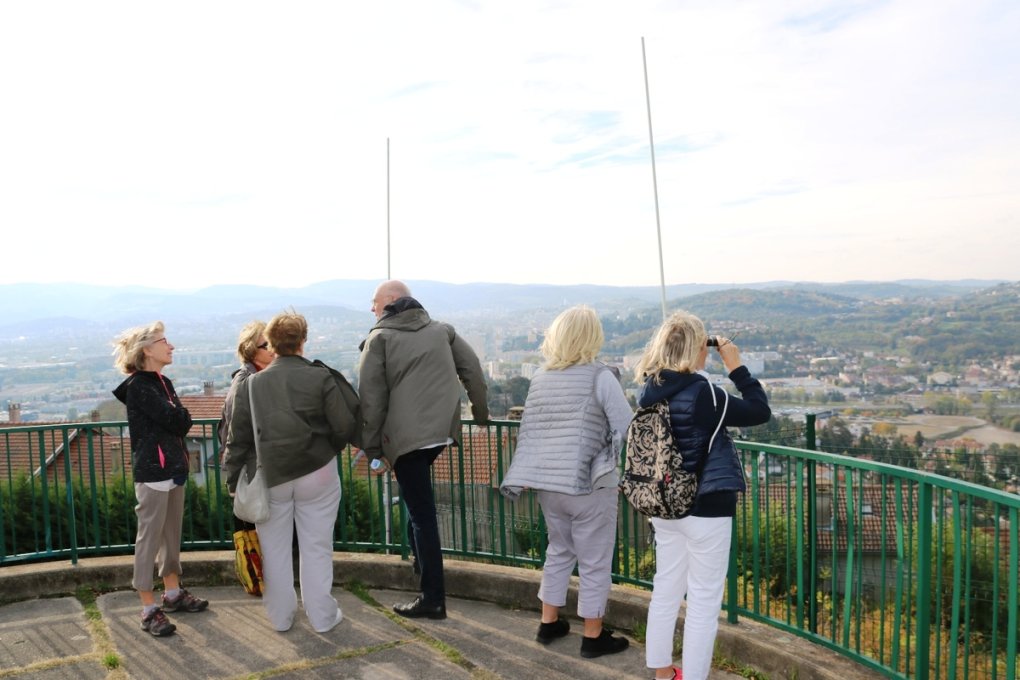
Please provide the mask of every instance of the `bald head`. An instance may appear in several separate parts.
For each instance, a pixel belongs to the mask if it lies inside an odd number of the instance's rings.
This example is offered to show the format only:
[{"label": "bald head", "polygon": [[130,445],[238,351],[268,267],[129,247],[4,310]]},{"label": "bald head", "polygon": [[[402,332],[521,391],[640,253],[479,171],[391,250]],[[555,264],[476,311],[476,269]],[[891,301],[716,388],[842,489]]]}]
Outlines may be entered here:
[{"label": "bald head", "polygon": [[388,280],[380,284],[377,288],[373,297],[371,310],[375,315],[378,321],[384,313],[385,306],[402,297],[407,297],[411,295],[409,287],[401,281],[397,280]]}]

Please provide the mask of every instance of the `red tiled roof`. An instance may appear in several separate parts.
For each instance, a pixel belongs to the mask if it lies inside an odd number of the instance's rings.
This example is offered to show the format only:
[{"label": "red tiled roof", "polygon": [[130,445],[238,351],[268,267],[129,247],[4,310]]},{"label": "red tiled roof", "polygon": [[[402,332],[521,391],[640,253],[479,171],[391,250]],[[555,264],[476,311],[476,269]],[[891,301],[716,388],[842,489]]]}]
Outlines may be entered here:
[{"label": "red tiled roof", "polygon": [[[455,447],[439,458],[433,467],[433,480],[437,482],[459,482],[462,477],[465,484],[497,487],[499,478],[497,473],[499,441],[496,428],[486,428],[474,426],[462,430],[461,448],[463,453],[462,457],[457,456]],[[510,464],[510,431],[505,429],[501,431],[502,445],[502,462],[504,469]],[[462,459],[463,475],[460,468]]]},{"label": "red tiled roof", "polygon": [[[0,479],[7,479],[22,474],[37,474],[43,465],[48,469],[50,478],[62,477],[64,472],[64,455],[69,452],[72,475],[79,474],[88,479],[93,469],[99,474],[118,472],[126,466],[130,468],[130,442],[118,432],[108,432],[88,429],[92,436],[82,436],[82,428],[61,423],[32,423],[31,427],[46,426],[47,429],[12,432],[12,428],[27,426],[25,423],[0,425]],[[90,439],[93,463],[89,463],[89,450]],[[67,438],[66,450],[64,443],[65,431]]]},{"label": "red tiled roof", "polygon": [[[448,448],[435,462],[432,469],[433,480],[437,483],[459,483],[461,479],[460,461],[463,460],[463,482],[470,485],[497,486],[499,478],[497,471],[497,450],[498,442],[496,428],[489,428],[472,426],[463,428],[461,446],[464,455],[460,455],[455,446]],[[357,478],[366,478],[369,474],[369,459],[362,457],[354,462],[353,473]],[[505,429],[501,431],[504,469],[510,464],[509,431]]]},{"label": "red tiled roof", "polygon": [[225,401],[225,395],[189,395],[180,397],[182,405],[187,408],[193,419],[218,418],[222,415],[222,408]]},{"label": "red tiled roof", "polygon": [[42,464],[48,465],[55,451],[63,445],[63,435],[60,429],[49,429],[41,431],[12,432],[11,429],[29,426],[52,426],[52,423],[17,423],[13,424],[0,424],[0,465],[4,466],[0,472],[0,478],[10,478],[22,473],[37,471]]},{"label": "red tiled roof", "polygon": [[[204,419],[219,419],[222,414],[222,410],[226,395],[188,395],[180,397],[182,405],[187,408],[193,420]],[[194,425],[188,433],[188,437],[201,439],[215,436],[215,430],[207,425]]]},{"label": "red tiled roof", "polygon": [[[896,487],[876,484],[855,485],[853,489],[852,508],[848,503],[844,485],[819,484],[816,489],[816,544],[819,551],[832,550],[834,542],[837,553],[847,553],[849,542],[848,507],[851,513],[855,535],[854,547],[866,553],[879,553],[897,550],[897,520],[905,525],[913,522],[916,516],[917,498],[916,489],[905,490],[900,502],[901,506],[898,511]],[[761,516],[766,518],[768,509],[792,520],[798,492],[803,494],[802,507],[806,507],[807,495],[805,491],[780,484],[770,484],[759,490],[758,502]],[[751,493],[744,494],[744,502],[751,502]],[[833,508],[835,512],[834,522],[832,516]]]}]

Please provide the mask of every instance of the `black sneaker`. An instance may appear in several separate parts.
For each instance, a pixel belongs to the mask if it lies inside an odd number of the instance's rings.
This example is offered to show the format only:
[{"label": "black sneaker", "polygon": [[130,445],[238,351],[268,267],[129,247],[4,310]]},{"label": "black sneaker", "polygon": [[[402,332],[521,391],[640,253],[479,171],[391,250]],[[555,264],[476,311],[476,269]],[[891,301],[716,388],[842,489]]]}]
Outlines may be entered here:
[{"label": "black sneaker", "polygon": [[561,638],[567,635],[570,629],[569,622],[565,619],[559,617],[556,621],[549,623],[541,623],[536,636],[536,642],[547,645],[557,638]]},{"label": "black sneaker", "polygon": [[594,658],[608,654],[613,654],[621,652],[628,648],[629,644],[629,640],[625,638],[613,636],[611,630],[604,627],[598,638],[583,637],[581,646],[580,655],[585,658]]},{"label": "black sneaker", "polygon": [[447,615],[444,602],[437,605],[431,605],[426,603],[421,595],[414,600],[408,603],[398,604],[393,606],[393,610],[398,614],[405,617],[413,618],[445,619]]},{"label": "black sneaker", "polygon": [[158,637],[173,635],[177,627],[169,621],[162,609],[157,608],[147,616],[143,616],[141,623],[141,628],[152,635]]},{"label": "black sneaker", "polygon": [[162,597],[162,607],[165,612],[199,612],[205,610],[209,604],[208,600],[198,598],[192,595],[185,589],[181,589],[177,597],[173,600],[169,600],[164,593]]}]

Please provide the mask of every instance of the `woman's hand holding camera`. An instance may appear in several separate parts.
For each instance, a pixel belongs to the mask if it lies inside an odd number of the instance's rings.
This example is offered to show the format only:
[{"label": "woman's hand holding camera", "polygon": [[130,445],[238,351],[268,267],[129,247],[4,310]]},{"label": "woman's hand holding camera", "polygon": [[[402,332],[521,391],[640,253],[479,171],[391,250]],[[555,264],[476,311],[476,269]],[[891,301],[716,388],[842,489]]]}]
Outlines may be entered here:
[{"label": "woman's hand holding camera", "polygon": [[713,338],[716,342],[716,349],[728,373],[742,365],[739,350],[735,344],[729,339],[718,336]]}]

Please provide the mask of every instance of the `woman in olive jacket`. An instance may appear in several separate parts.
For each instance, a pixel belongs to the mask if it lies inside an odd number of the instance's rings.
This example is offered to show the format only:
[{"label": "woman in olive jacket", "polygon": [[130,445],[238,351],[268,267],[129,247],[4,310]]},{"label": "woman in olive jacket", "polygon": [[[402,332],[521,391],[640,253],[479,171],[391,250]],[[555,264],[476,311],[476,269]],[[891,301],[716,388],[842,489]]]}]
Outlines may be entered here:
[{"label": "woman in olive jacket", "polygon": [[[114,390],[114,396],[126,405],[132,453],[132,465],[136,498],[137,531],[132,585],[138,592],[143,606],[141,628],[156,637],[172,635],[177,627],[167,619],[165,612],[198,612],[207,609],[208,601],[194,596],[180,586],[179,577],[181,573],[180,550],[184,505],[185,484],[190,470],[183,438],[192,426],[192,419],[187,409],[183,407],[170,380],[162,375],[162,370],[172,362],[173,346],[165,337],[163,322],[158,322],[125,331],[115,341],[115,366],[130,376]],[[153,589],[153,566],[157,561],[164,588],[161,605],[156,604]]]},{"label": "woman in olive jacket", "polygon": [[356,422],[328,368],[314,364],[303,357],[308,324],[302,315],[282,312],[270,321],[263,332],[277,358],[267,367],[239,383],[227,437],[227,458],[225,464],[228,489],[234,493],[240,474],[247,474],[249,481],[260,464],[269,491],[270,517],[256,526],[263,554],[264,595],[262,600],[271,625],[280,633],[291,628],[297,609],[297,595],[294,588],[292,549],[295,528],[299,540],[301,601],[312,628],[323,634],[342,622],[342,612],[331,593],[333,580],[333,534],[341,496],[337,456],[352,436]]}]

